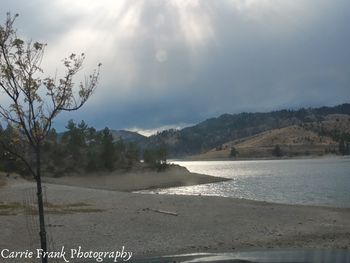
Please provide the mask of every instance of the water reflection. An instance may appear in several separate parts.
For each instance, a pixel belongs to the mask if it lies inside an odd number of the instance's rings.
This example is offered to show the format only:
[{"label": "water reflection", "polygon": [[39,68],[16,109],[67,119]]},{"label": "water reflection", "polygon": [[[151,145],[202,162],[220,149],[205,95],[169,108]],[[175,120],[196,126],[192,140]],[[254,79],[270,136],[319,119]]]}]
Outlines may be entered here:
[{"label": "water reflection", "polygon": [[283,203],[325,205],[340,207],[350,207],[350,191],[348,190],[350,186],[350,158],[342,158],[317,159],[285,160],[243,161],[197,161],[193,162],[187,161],[175,161],[173,162],[186,167],[192,172],[200,173],[229,178],[234,180],[219,183],[193,186],[171,188],[152,191],[163,194],[206,195],[242,198],[248,199]]}]

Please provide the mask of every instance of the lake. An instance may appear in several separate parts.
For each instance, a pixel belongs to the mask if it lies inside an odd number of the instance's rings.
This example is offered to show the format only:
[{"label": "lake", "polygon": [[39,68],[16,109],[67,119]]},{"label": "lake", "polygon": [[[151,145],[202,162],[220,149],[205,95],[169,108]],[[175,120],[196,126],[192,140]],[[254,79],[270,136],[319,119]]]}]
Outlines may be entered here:
[{"label": "lake", "polygon": [[280,203],[320,205],[339,207],[350,207],[350,158],[346,157],[335,157],[333,158],[307,159],[273,160],[233,161],[174,161],[172,162],[185,167],[192,172],[218,176],[233,179],[225,182],[193,186],[169,188],[152,191],[157,193],[166,194],[205,195],[231,197]]}]

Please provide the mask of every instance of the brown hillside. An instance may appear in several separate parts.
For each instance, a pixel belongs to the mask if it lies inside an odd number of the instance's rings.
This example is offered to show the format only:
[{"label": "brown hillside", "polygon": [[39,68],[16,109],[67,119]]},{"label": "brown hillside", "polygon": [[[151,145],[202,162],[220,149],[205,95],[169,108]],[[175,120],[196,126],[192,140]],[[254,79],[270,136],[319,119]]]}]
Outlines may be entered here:
[{"label": "brown hillside", "polygon": [[[191,159],[207,159],[230,158],[231,147],[234,147],[238,152],[236,158],[269,158],[273,157],[273,151],[276,145],[280,145],[283,156],[291,157],[300,156],[305,156],[309,155],[314,156],[320,156],[322,155],[336,152],[338,148],[338,143],[329,136],[320,136],[317,131],[312,131],[309,126],[302,127],[294,125],[287,127],[268,131],[252,136],[226,143],[221,146],[211,150],[203,154],[191,157]],[[335,127],[344,131],[350,127],[350,120],[348,124],[344,125],[344,121],[336,121],[334,117],[327,119],[323,122],[317,123],[330,130],[335,129]],[[313,123],[314,127],[317,124]]]},{"label": "brown hillside", "polygon": [[224,147],[230,147],[232,146],[241,148],[250,147],[271,147],[277,145],[330,145],[335,143],[330,137],[320,136],[316,133],[298,126],[292,126],[284,128],[278,129],[268,131],[246,139],[237,141],[231,142],[224,144]]},{"label": "brown hillside", "polygon": [[323,121],[318,122],[304,123],[303,126],[305,128],[316,132],[320,134],[344,133],[350,133],[350,115],[340,114],[333,114],[331,115],[327,115]]}]

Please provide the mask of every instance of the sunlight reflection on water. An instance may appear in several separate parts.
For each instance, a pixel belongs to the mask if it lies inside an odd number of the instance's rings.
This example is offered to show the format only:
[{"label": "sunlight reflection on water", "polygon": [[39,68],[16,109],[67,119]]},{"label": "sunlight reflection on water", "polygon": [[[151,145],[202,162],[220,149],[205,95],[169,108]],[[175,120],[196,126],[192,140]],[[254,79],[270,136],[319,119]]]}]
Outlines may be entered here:
[{"label": "sunlight reflection on water", "polygon": [[149,191],[142,191],[150,193],[193,195],[209,195],[240,198],[281,203],[323,205],[342,207],[350,207],[350,158],[342,158],[337,158],[308,159],[290,160],[270,160],[248,161],[174,161],[172,162],[186,167],[192,172],[218,176],[233,179],[229,181],[217,183],[183,187],[179,187]]}]

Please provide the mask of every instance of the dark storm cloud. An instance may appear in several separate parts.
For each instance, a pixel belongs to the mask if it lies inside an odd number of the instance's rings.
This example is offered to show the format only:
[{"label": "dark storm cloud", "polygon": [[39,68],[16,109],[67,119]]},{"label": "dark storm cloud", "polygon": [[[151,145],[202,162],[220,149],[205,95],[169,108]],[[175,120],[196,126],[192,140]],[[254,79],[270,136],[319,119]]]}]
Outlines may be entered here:
[{"label": "dark storm cloud", "polygon": [[195,0],[107,1],[76,1],[70,6],[67,1],[1,1],[2,9],[22,14],[17,24],[23,34],[45,40],[49,45],[47,66],[51,67],[52,62],[74,50],[82,50],[88,54],[86,70],[90,70],[100,60],[104,65],[99,89],[84,109],[72,115],[63,115],[56,123],[61,128],[68,118],[84,119],[96,127],[131,128],[148,129],[181,123],[194,123],[222,113],[233,113],[243,111],[259,111],[306,106],[330,105],[350,101],[350,17],[347,13],[350,8],[350,2],[343,0],[330,1],[302,0],[223,0],[219,1]]}]

